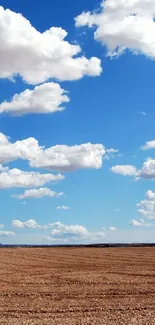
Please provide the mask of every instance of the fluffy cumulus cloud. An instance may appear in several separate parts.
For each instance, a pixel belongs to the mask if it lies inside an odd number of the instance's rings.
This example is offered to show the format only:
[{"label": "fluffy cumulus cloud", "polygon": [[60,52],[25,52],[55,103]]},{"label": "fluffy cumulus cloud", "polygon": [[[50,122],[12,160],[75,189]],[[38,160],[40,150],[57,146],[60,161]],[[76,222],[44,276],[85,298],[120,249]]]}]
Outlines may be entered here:
[{"label": "fluffy cumulus cloud", "polygon": [[88,143],[84,144],[72,146],[62,145],[57,145],[47,149],[41,150],[39,154],[34,157],[30,162],[30,167],[45,168],[51,170],[62,171],[66,172],[81,169],[93,168],[98,169],[102,167],[102,158],[105,153],[105,147],[101,144],[95,144]]},{"label": "fluffy cumulus cloud", "polygon": [[71,209],[67,206],[57,206],[56,209],[59,210],[68,210]]},{"label": "fluffy cumulus cloud", "polygon": [[11,237],[15,236],[15,233],[11,231],[0,231],[0,237]]},{"label": "fluffy cumulus cloud", "polygon": [[12,78],[18,74],[22,77],[24,81],[30,84],[37,84],[42,83],[51,78],[55,78],[61,80],[76,80],[81,78],[85,75],[92,76],[96,76],[100,75],[102,70],[101,65],[101,61],[95,57],[88,59],[84,56],[80,55],[81,49],[79,45],[71,44],[65,39],[67,36],[67,32],[61,28],[53,27],[41,33],[35,29],[27,19],[20,14],[12,11],[8,9],[6,10],[0,5],[0,41],[1,45],[0,50],[0,78]]},{"label": "fluffy cumulus cloud", "polygon": [[38,187],[50,182],[54,181],[58,181],[63,179],[65,177],[60,174],[56,175],[54,175],[49,173],[47,174],[41,174],[38,172],[28,172],[19,170],[14,168],[15,169],[11,169],[5,172],[1,172],[0,175],[0,187],[1,189],[8,188],[15,188],[19,187],[24,188]]},{"label": "fluffy cumulus cloud", "polygon": [[37,223],[34,219],[29,219],[31,220],[23,221],[17,220],[13,220],[12,225],[14,228],[18,228],[21,229],[26,228],[46,231],[50,228],[51,230],[49,234],[50,235],[45,236],[45,239],[50,242],[57,243],[80,243],[103,242],[105,236],[105,232],[103,230],[99,232],[91,232],[87,230],[84,226],[80,225],[66,225],[60,222],[57,222],[46,225],[41,225]]},{"label": "fluffy cumulus cloud", "polygon": [[155,193],[150,190],[149,189],[146,193],[146,199],[141,201],[137,204],[138,210],[138,211],[142,217],[144,217],[150,220],[155,220]]},{"label": "fluffy cumulus cloud", "polygon": [[144,150],[155,149],[155,140],[152,140],[147,142],[146,141],[145,145],[144,145],[141,147],[143,151]]},{"label": "fluffy cumulus cloud", "polygon": [[[40,153],[41,147],[39,147],[38,141],[34,138],[28,138],[20,141],[20,140],[17,141],[13,143],[10,141],[9,137],[8,137],[2,133],[0,133],[0,162],[1,164],[6,163],[17,160],[17,159],[30,160],[32,159]],[[1,169],[0,171],[2,171],[2,167],[1,165]]]},{"label": "fluffy cumulus cloud", "polygon": [[105,234],[103,231],[99,232],[91,232],[87,230],[84,226],[80,225],[67,225],[63,224],[60,222],[56,222],[52,224],[49,225],[53,228],[52,229],[48,237],[46,237],[47,240],[53,242],[62,242],[63,244],[64,240],[69,243],[82,243],[103,242],[105,235]]},{"label": "fluffy cumulus cloud", "polygon": [[[130,221],[130,225],[137,227],[152,227],[154,226],[155,216],[155,193],[150,190],[149,189],[146,193],[146,197],[145,199],[140,201],[137,205],[138,212],[141,218],[139,219],[141,220],[136,220],[134,219]],[[151,223],[149,222],[148,221],[148,220],[152,222]]]},{"label": "fluffy cumulus cloud", "polygon": [[117,165],[112,167],[111,170],[114,173],[119,174],[125,176],[134,176],[136,180],[141,179],[139,178],[148,179],[155,179],[155,159],[149,158],[143,163],[143,164],[142,168],[138,170],[139,169],[135,169],[137,168],[131,165]]},{"label": "fluffy cumulus cloud", "polygon": [[15,194],[11,196],[14,197],[20,200],[31,198],[42,199],[40,198],[47,197],[59,197],[65,194],[62,192],[58,193],[48,188],[38,188],[40,189],[32,188],[34,189],[26,190],[23,194],[17,195]]},{"label": "fluffy cumulus cloud", "polygon": [[113,166],[111,169],[112,172],[116,174],[120,174],[126,176],[136,176],[137,172],[136,168],[134,166],[130,165],[115,165],[117,166]]},{"label": "fluffy cumulus cloud", "polygon": [[31,167],[40,168],[45,168],[51,170],[68,172],[66,171],[75,171],[73,170],[92,168],[98,169],[102,167],[102,159],[106,152],[105,147],[101,144],[95,144],[89,143],[78,145],[73,146],[61,145],[57,145],[46,149],[43,147],[39,146],[38,141],[34,138],[30,138],[18,141],[12,143],[9,138],[2,133],[0,133],[0,163],[2,164],[19,159],[28,160]]},{"label": "fluffy cumulus cloud", "polygon": [[152,226],[150,224],[146,223],[144,219],[136,220],[134,219],[130,221],[130,225],[134,227],[147,227]]},{"label": "fluffy cumulus cloud", "polygon": [[151,158],[148,158],[144,163],[141,170],[138,171],[138,178],[151,179],[155,179],[155,160]]},{"label": "fluffy cumulus cloud", "polygon": [[38,224],[35,220],[31,219],[23,222],[19,220],[13,220],[12,225],[13,227],[18,228],[24,228],[35,229],[39,229],[43,230],[45,227]]},{"label": "fluffy cumulus cloud", "polygon": [[41,85],[37,86],[32,90],[27,89],[23,92],[19,94],[15,94],[11,100],[10,102],[4,101],[4,102],[0,104],[0,113],[6,112],[7,113],[15,115],[21,115],[33,113],[53,113],[57,111],[62,111],[64,108],[62,103],[69,102],[69,98],[65,93],[64,89],[61,88],[59,84],[51,82],[48,83],[45,83]]},{"label": "fluffy cumulus cloud", "polygon": [[151,58],[155,58],[155,20],[154,22],[155,14],[155,4],[154,0],[116,0],[106,0],[101,2],[101,6],[99,12],[84,12],[74,19],[77,27],[86,26],[90,27],[94,26],[96,27],[94,35],[95,39],[100,42],[107,47],[108,55],[113,56],[117,56],[123,53],[127,49],[136,54],[141,53]]}]

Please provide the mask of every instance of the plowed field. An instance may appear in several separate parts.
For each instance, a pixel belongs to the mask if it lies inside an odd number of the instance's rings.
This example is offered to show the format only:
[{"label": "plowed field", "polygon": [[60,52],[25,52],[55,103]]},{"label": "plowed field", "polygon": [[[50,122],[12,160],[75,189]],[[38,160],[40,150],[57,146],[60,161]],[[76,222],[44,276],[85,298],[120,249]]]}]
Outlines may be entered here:
[{"label": "plowed field", "polygon": [[49,324],[54,325],[105,325],[133,324],[140,325],[155,325],[155,248],[49,248],[0,248],[0,324],[39,325]]}]

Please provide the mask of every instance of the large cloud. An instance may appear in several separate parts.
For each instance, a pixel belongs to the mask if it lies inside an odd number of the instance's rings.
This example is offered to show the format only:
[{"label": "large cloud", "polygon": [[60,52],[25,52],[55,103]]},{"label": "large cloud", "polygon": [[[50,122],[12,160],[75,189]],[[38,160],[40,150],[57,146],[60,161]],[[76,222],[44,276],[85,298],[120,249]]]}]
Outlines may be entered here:
[{"label": "large cloud", "polygon": [[62,105],[63,102],[69,102],[69,99],[67,95],[65,95],[65,91],[61,88],[59,84],[51,82],[52,83],[46,83],[39,86],[37,86],[32,90],[27,89],[23,92],[19,94],[15,94],[10,102],[4,101],[4,102],[0,104],[0,113],[6,112],[11,114],[18,115],[22,115],[32,113],[53,113],[57,111],[61,111],[65,108]]},{"label": "large cloud", "polygon": [[41,33],[34,28],[27,19],[20,14],[18,14],[8,9],[6,11],[1,5],[0,10],[0,78],[12,78],[16,75],[19,74],[27,83],[34,84],[42,83],[51,78],[55,78],[61,80],[76,80],[81,78],[85,75],[94,76],[100,75],[101,71],[101,61],[95,57],[88,59],[84,56],[80,56],[81,48],[77,45],[71,44],[65,40],[67,32],[61,28],[53,27]]},{"label": "large cloud", "polygon": [[102,167],[102,158],[105,153],[105,147],[101,144],[96,144],[86,143],[88,144],[74,145],[76,146],[58,145],[44,150],[40,150],[40,153],[33,158],[30,162],[30,167],[45,168],[51,170],[62,171],[66,172],[67,171],[75,171],[73,170],[92,168],[98,169]]},{"label": "large cloud", "polygon": [[103,242],[105,236],[105,232],[103,230],[98,232],[91,232],[87,230],[84,226],[80,225],[66,225],[60,222],[57,222],[46,225],[41,225],[37,223],[34,219],[29,219],[31,220],[23,221],[17,220],[13,220],[12,225],[13,227],[21,229],[24,228],[35,229],[46,230],[51,227],[51,231],[49,235],[45,237],[46,240],[50,242],[59,243],[80,243]]},{"label": "large cloud", "polygon": [[11,196],[14,197],[20,200],[24,199],[33,198],[40,199],[44,197],[59,197],[65,194],[61,192],[59,193],[55,192],[48,188],[38,188],[40,189],[32,188],[34,189],[27,190],[22,194],[18,195],[17,194]]},{"label": "large cloud", "polygon": [[80,225],[67,225],[63,224],[60,222],[56,222],[52,224],[49,225],[52,227],[52,231],[51,231],[49,236],[45,238],[49,241],[58,243],[61,242],[63,243],[64,241],[70,243],[80,243],[103,242],[105,235],[106,234],[102,231],[98,232],[91,232],[87,230],[84,226]]},{"label": "large cloud", "polygon": [[49,173],[47,174],[41,174],[38,172],[28,172],[19,170],[14,168],[15,169],[11,169],[5,172],[0,173],[0,188],[18,188],[16,187],[26,188],[37,187],[42,186],[47,183],[49,183],[53,181],[58,181],[63,179],[65,177],[61,174],[55,175]]},{"label": "large cloud", "polygon": [[93,144],[89,143],[78,145],[73,146],[61,145],[57,145],[46,149],[43,147],[39,146],[38,141],[34,138],[30,138],[12,143],[11,143],[9,138],[2,133],[0,133],[0,163],[7,163],[19,159],[28,160],[31,167],[40,168],[45,168],[50,170],[63,171],[71,171],[79,169],[86,169],[93,168],[97,169],[102,167],[102,159],[106,152],[106,150],[102,144]]},{"label": "large cloud", "polygon": [[128,49],[134,53],[142,53],[147,56],[153,58],[155,57],[155,24],[154,20],[155,16],[155,4],[154,0],[110,0],[106,0],[101,2],[101,6],[100,11],[91,13],[92,12],[84,12],[75,18],[76,24],[77,27],[84,26],[90,26],[88,27],[97,26],[94,34],[94,38],[106,46],[108,50],[108,54],[111,56],[115,56],[119,55]]},{"label": "large cloud", "polygon": [[135,169],[137,168],[131,165],[117,165],[112,167],[111,170],[114,173],[119,174],[125,176],[134,176],[136,180],[137,179],[143,178],[144,179],[155,179],[155,159],[149,158],[143,163],[143,164],[142,168],[138,170],[139,169]]},{"label": "large cloud", "polygon": [[10,237],[15,236],[15,233],[11,231],[0,231],[0,237]]},{"label": "large cloud", "polygon": [[137,204],[138,212],[140,214],[141,218],[140,220],[136,220],[134,219],[130,221],[130,223],[132,226],[139,227],[149,227],[154,226],[154,223],[151,223],[151,224],[145,221],[145,219],[150,220],[153,222],[155,219],[155,193],[150,190],[149,189],[146,193],[146,199],[142,200]]},{"label": "large cloud", "polygon": [[151,220],[155,219],[155,193],[150,190],[149,189],[146,193],[146,199],[141,201],[137,204],[138,210],[138,211],[142,217],[144,217]]}]

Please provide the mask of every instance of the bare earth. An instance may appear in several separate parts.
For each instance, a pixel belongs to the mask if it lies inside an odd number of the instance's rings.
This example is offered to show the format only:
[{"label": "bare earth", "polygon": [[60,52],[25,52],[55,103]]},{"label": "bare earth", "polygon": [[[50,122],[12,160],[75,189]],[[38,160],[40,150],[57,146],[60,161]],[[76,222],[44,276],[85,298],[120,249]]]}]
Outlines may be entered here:
[{"label": "bare earth", "polygon": [[107,249],[103,248],[35,248],[3,249],[0,249],[0,324],[39,325],[49,324],[56,325],[98,325],[141,324],[145,325],[150,324],[155,325],[155,248],[111,248]]}]

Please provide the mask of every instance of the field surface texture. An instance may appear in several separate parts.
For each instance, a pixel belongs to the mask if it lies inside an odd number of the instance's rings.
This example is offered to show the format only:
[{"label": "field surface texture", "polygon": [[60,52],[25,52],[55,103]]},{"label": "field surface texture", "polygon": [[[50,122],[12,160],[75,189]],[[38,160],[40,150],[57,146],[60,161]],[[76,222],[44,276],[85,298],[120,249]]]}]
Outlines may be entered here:
[{"label": "field surface texture", "polygon": [[39,325],[49,324],[56,325],[104,325],[131,324],[155,325],[155,248],[111,248],[107,249],[103,248],[26,248],[6,249],[2,248],[0,251],[0,324]]}]

